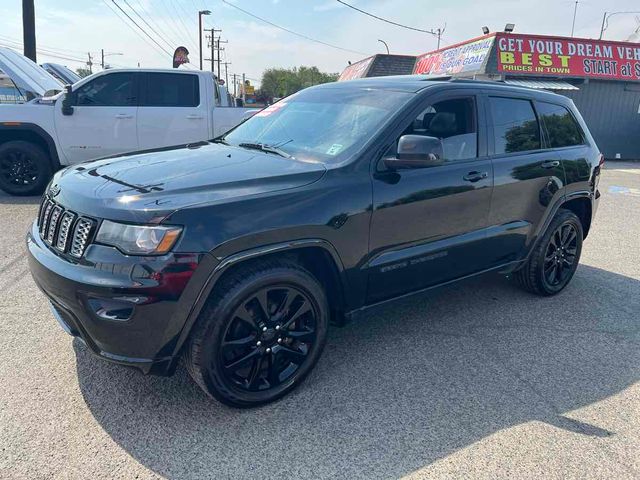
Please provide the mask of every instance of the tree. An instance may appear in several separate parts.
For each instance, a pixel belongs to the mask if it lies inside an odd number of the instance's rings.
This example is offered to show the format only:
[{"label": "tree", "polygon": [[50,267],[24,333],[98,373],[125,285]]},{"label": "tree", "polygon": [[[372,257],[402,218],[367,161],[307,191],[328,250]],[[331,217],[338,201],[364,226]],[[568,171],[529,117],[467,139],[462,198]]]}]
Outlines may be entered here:
[{"label": "tree", "polygon": [[80,67],[76,69],[76,73],[82,78],[83,78],[91,74],[90,70],[88,68]]},{"label": "tree", "polygon": [[265,70],[262,77],[261,86],[261,91],[264,96],[269,98],[278,97],[284,97],[294,93],[300,90],[314,85],[336,81],[338,77],[338,73],[328,73],[320,72],[316,66],[310,67],[302,66],[291,69],[281,69],[273,68]]}]

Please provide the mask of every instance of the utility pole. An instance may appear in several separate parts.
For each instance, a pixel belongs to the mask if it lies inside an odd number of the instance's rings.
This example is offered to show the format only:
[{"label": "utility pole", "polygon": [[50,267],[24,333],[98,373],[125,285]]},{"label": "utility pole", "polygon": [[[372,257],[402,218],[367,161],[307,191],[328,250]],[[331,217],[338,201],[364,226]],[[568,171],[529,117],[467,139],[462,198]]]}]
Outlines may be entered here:
[{"label": "utility pole", "polygon": [[237,97],[237,88],[236,90],[237,85],[236,74],[233,74],[233,92],[234,98]]},{"label": "utility pole", "polygon": [[245,73],[243,73],[242,76],[242,94],[243,106],[246,102],[246,86]]},{"label": "utility pole", "polygon": [[231,62],[224,61],[223,63],[225,67],[225,86],[226,84],[228,89],[228,69],[227,71],[228,65],[231,65]]},{"label": "utility pole", "polygon": [[576,19],[578,4],[579,4],[579,0],[575,0],[575,4],[574,9],[572,26],[571,35],[572,38],[574,35],[575,23]]},{"label": "utility pole", "polygon": [[215,73],[215,33],[221,32],[221,30],[217,30],[213,27],[210,29],[203,30],[210,33],[207,37],[209,42],[208,46],[210,47],[211,51],[210,56],[211,54],[211,69],[212,73]]},{"label": "utility pole", "polygon": [[441,38],[443,31],[444,30],[438,27],[437,32],[437,48],[439,51],[441,42]]},{"label": "utility pole", "polygon": [[89,51],[88,53],[88,60],[87,65],[89,69],[90,74],[92,74],[92,65],[93,65],[91,53]]},{"label": "utility pole", "polygon": [[225,50],[225,49],[220,47],[220,43],[221,43],[225,44],[229,42],[227,40],[223,41],[221,41],[221,37],[219,35],[216,41],[217,45],[216,49],[217,51],[217,72],[218,78],[220,78],[221,70],[220,72],[221,58],[221,52]]},{"label": "utility pole", "polygon": [[24,55],[28,58],[35,62],[37,61],[36,52],[35,14],[34,0],[23,0],[22,3],[23,29],[23,35]]}]

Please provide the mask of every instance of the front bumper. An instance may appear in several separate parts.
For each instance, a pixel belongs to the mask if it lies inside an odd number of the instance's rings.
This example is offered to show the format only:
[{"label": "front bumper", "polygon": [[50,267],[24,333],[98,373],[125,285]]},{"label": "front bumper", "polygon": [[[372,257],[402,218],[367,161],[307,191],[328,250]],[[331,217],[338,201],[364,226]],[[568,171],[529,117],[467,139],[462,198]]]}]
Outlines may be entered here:
[{"label": "front bumper", "polygon": [[41,238],[34,222],[26,238],[30,271],[36,283],[49,299],[56,318],[67,332],[82,339],[93,353],[107,360],[135,367],[146,373],[165,375],[173,373],[179,347],[177,343],[191,307],[191,297],[201,290],[195,272],[203,257],[198,254],[170,254],[160,257],[138,257],[124,255],[115,248],[91,244],[80,261],[73,263],[54,252]]}]

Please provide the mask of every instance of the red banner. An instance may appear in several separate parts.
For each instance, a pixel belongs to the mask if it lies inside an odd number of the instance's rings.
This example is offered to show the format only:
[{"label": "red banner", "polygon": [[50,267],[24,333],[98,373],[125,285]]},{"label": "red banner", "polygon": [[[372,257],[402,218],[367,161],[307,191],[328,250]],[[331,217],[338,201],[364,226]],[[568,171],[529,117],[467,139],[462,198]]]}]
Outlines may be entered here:
[{"label": "red banner", "polygon": [[357,62],[346,67],[340,76],[338,81],[343,81],[355,79],[364,77],[368,68],[371,64],[375,56],[372,56]]},{"label": "red banner", "polygon": [[636,43],[604,41],[574,38],[498,33],[496,37],[497,59],[498,71],[508,73],[534,75],[566,76],[615,79],[622,80],[640,80],[640,45]]}]

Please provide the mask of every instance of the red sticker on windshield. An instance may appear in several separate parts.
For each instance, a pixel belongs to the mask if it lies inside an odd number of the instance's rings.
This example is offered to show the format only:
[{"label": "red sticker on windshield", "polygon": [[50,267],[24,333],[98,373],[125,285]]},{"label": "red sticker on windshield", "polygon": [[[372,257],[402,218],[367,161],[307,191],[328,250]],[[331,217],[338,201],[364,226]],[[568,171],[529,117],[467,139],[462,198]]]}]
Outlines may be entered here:
[{"label": "red sticker on windshield", "polygon": [[279,102],[277,103],[269,106],[262,110],[253,116],[260,117],[264,117],[276,112],[287,105],[287,102]]}]

